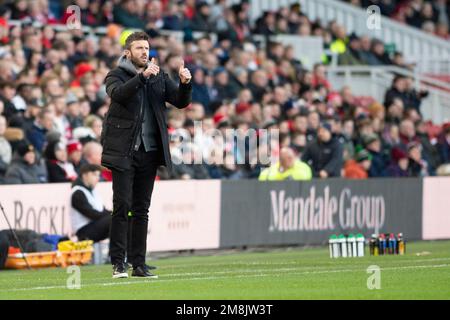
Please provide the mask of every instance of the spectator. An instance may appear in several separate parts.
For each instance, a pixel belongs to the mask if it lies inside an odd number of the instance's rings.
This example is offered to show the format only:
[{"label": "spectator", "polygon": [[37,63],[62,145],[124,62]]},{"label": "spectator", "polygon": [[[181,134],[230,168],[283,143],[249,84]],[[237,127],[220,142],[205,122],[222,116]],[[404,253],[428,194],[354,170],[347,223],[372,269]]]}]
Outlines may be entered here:
[{"label": "spectator", "polygon": [[81,143],[77,140],[72,140],[68,142],[67,146],[67,150],[68,160],[73,166],[78,176],[79,176],[82,163],[81,161],[82,159],[82,152],[83,148]]},{"label": "spectator", "polygon": [[[34,144],[36,153],[56,139],[66,142],[75,139],[84,145],[91,141],[99,141],[103,119],[108,110],[109,103],[104,91],[103,80],[108,71],[115,65],[121,53],[121,31],[135,25],[151,34],[151,53],[171,76],[177,77],[179,63],[183,60],[195,70],[200,70],[197,79],[198,88],[193,90],[197,103],[175,115],[169,108],[170,130],[191,126],[186,119],[200,120],[211,129],[224,130],[231,127],[229,121],[246,130],[268,128],[281,130],[282,145],[291,147],[303,155],[316,139],[321,120],[326,120],[331,124],[333,136],[342,144],[344,161],[355,158],[355,151],[364,146],[364,137],[378,134],[381,148],[367,147],[373,161],[368,176],[378,176],[390,162],[390,149],[399,145],[406,151],[410,142],[419,142],[422,146],[422,159],[428,162],[430,175],[441,165],[441,155],[437,156],[436,149],[445,154],[448,145],[443,132],[434,145],[434,134],[427,132],[428,124],[424,124],[420,112],[420,103],[427,93],[414,90],[412,79],[398,79],[386,96],[385,110],[370,97],[354,96],[351,88],[344,86],[339,94],[331,92],[325,64],[317,64],[311,72],[302,64],[292,45],[269,41],[265,46],[249,36],[249,5],[245,0],[242,4],[230,5],[226,0],[213,1],[102,1],[80,1],[82,25],[101,25],[122,20],[125,25],[109,25],[105,36],[92,29],[92,36],[84,37],[80,30],[68,30],[46,26],[39,28],[27,23],[9,27],[7,21],[0,21],[0,37],[3,45],[0,49],[0,93],[0,114],[6,115],[8,126],[4,134],[14,151],[26,137]],[[307,36],[315,35],[323,38],[325,48],[333,47],[348,64],[358,63],[372,65],[389,64],[389,57],[382,42],[366,36],[349,35],[343,26],[334,21],[325,27],[318,20],[310,21],[297,4],[264,14],[254,27],[265,35],[287,33]],[[440,26],[445,20],[447,6],[441,1],[430,6],[421,1],[414,1],[415,5],[405,3],[406,7],[416,6],[420,28],[434,29],[444,37],[448,28]],[[231,179],[258,177],[261,167],[247,164],[237,166],[234,161],[224,164],[216,161],[213,166],[205,166],[209,177]],[[195,39],[187,28],[183,44],[174,37],[156,32],[162,26],[179,30],[192,26],[192,21],[210,30],[217,30],[217,43],[214,37],[205,36]],[[58,22],[47,9],[37,12],[38,5],[23,2],[16,14],[45,21]],[[208,151],[215,142],[192,135],[193,147]],[[245,159],[232,144],[226,144],[222,154],[229,150],[228,159]],[[362,2],[379,5],[383,13],[392,12],[392,1]],[[401,67],[412,67],[404,62],[403,52],[395,52],[392,63]],[[69,157],[76,164],[79,158],[78,143]],[[409,122],[416,126],[416,133],[408,138]],[[46,117],[47,128],[40,122],[41,112],[50,112]],[[196,5],[209,16],[206,23]],[[102,171],[102,179],[108,180],[109,171]],[[89,162],[97,162],[96,156],[91,154]],[[52,129],[57,129],[62,137],[56,137]],[[272,153],[279,153],[278,141]],[[259,145],[258,153],[265,148]],[[81,163],[88,161],[83,156]]]},{"label": "spectator", "polygon": [[307,145],[304,153],[301,159],[312,167],[314,177],[326,178],[331,177],[337,177],[341,176],[341,171],[343,164],[343,148],[340,142],[332,136],[331,127],[330,123],[322,122],[319,128],[317,138],[316,140]]},{"label": "spectator", "polygon": [[362,36],[361,39],[361,48],[359,51],[359,56],[363,63],[373,66],[375,65],[379,65],[379,61],[372,50],[372,43],[369,37],[367,36]]},{"label": "spectator", "polygon": [[437,147],[440,157],[441,163],[447,164],[450,163],[450,123],[447,123],[443,125],[442,133],[439,136],[438,140]]},{"label": "spectator", "polygon": [[192,21],[192,29],[196,31],[200,31],[209,32],[213,31],[213,25],[210,20],[210,8],[206,1],[199,1],[198,3],[197,1],[196,9],[194,17]]},{"label": "spectator", "polygon": [[[85,144],[83,148],[83,157],[81,163],[84,164],[92,164],[96,165],[101,166],[101,157],[103,148],[101,144],[95,141],[90,141]],[[112,175],[111,171],[105,168],[106,169],[102,169],[101,174],[101,181],[112,181]]]},{"label": "spectator", "polygon": [[11,161],[12,155],[12,149],[10,144],[6,139],[4,136],[7,127],[6,118],[0,115],[0,185],[3,181],[3,179],[6,172],[7,168]]},{"label": "spectator", "polygon": [[31,128],[27,129],[26,136],[27,138],[39,153],[42,153],[46,142],[46,133],[53,130],[54,126],[54,116],[51,111],[47,109],[43,109],[39,114],[37,118],[34,122]]},{"label": "spectator", "polygon": [[196,155],[199,151],[194,144],[188,144],[183,147],[182,162],[180,163],[174,164],[173,169],[172,178],[177,179],[187,180],[194,179],[208,179],[209,175],[207,167],[202,163],[199,164],[195,163]]},{"label": "spectator", "polygon": [[429,176],[429,166],[427,162],[422,158],[422,148],[420,143],[411,142],[408,146],[407,150],[409,159],[408,172],[409,170],[409,176],[414,177],[422,177]]},{"label": "spectator", "polygon": [[101,141],[100,140],[102,129],[102,125],[103,121],[102,120],[99,116],[94,115],[90,115],[86,117],[84,121],[84,125],[85,127],[90,129],[97,142]]},{"label": "spectator", "polygon": [[[229,74],[227,70],[223,67],[219,67],[214,70],[214,88],[217,92],[215,99],[216,100],[221,102],[225,100],[230,100],[234,98],[235,98],[235,96],[234,91],[229,82]],[[215,110],[210,110],[213,111]]]},{"label": "spectator", "polygon": [[416,91],[414,87],[414,83],[412,78],[407,76],[406,81],[406,85],[404,99],[404,103],[407,110],[412,109],[416,110],[419,115],[421,115],[421,110],[420,108],[422,100],[423,99],[428,96],[429,92],[425,90]]},{"label": "spectator", "polygon": [[341,65],[363,65],[362,58],[360,57],[361,43],[360,39],[354,34],[352,34],[349,38],[349,43],[345,51],[338,56],[338,64]]},{"label": "spectator", "polygon": [[406,95],[408,94],[406,93],[407,87],[407,81],[405,77],[403,76],[396,76],[393,80],[393,82],[391,88],[386,92],[385,97],[384,105],[387,106],[391,105],[394,99],[397,98],[401,99],[406,110],[409,106],[405,105],[408,101]]},{"label": "spectator", "polygon": [[398,147],[394,147],[392,150],[392,161],[390,165],[388,166],[387,171],[387,175],[391,177],[408,177],[409,175],[408,168],[409,164],[409,160],[408,155],[404,150]]},{"label": "spectator", "polygon": [[47,170],[48,174],[48,180],[50,183],[63,182],[69,182],[73,181],[77,178],[77,174],[74,167],[72,163],[68,161],[66,145],[58,141],[53,141],[48,144],[45,150],[45,154]]},{"label": "spectator", "polygon": [[429,165],[429,171],[430,175],[434,175],[435,172],[440,163],[440,158],[438,150],[436,145],[432,144],[428,133],[426,125],[424,121],[418,121],[416,124],[416,134],[418,141],[422,147],[422,155],[424,159]]},{"label": "spectator", "polygon": [[80,105],[78,99],[75,95],[71,94],[66,100],[67,109],[66,114],[66,118],[68,123],[68,127],[69,127],[71,131],[79,127],[83,127],[83,119],[81,116],[81,112]]},{"label": "spectator", "polygon": [[368,172],[370,168],[371,164],[371,157],[368,151],[363,149],[357,153],[355,159],[351,159],[346,162],[344,169],[344,177],[350,179],[368,179]]},{"label": "spectator", "polygon": [[91,165],[83,165],[80,171],[80,177],[72,184],[71,211],[72,227],[79,241],[86,240],[90,240],[97,242],[108,238],[111,218],[111,211],[105,209],[100,195],[96,192],[95,188],[100,179],[101,166]]},{"label": "spectator", "polygon": [[371,156],[371,165],[369,171],[369,177],[382,177],[386,176],[386,168],[388,164],[388,159],[382,151],[382,146],[381,141],[378,135],[374,134],[370,134],[363,137],[363,144],[366,150],[368,150]]},{"label": "spectator", "polygon": [[402,99],[397,97],[398,98],[393,98],[390,104],[384,104],[387,108],[387,112],[385,122],[386,120],[386,124],[391,125],[399,125],[402,119],[404,112],[404,106],[403,101]]},{"label": "spectator", "polygon": [[312,173],[311,169],[308,165],[297,158],[295,152],[290,147],[286,147],[281,149],[280,154],[280,160],[276,163],[268,168],[263,170],[259,176],[259,181],[272,181],[295,180],[312,180]]},{"label": "spectator", "polygon": [[7,81],[0,81],[0,100],[3,104],[3,112],[2,114],[8,119],[19,112],[13,102],[13,98],[14,98],[16,93],[16,89],[14,83]]},{"label": "spectator", "polygon": [[86,143],[83,148],[83,159],[89,164],[101,165],[101,158],[102,148],[101,144],[97,142],[92,141],[87,143]]},{"label": "spectator", "polygon": [[392,65],[392,62],[389,56],[385,51],[385,47],[383,42],[379,40],[375,39],[372,42],[372,51],[375,57],[378,61],[377,65]]},{"label": "spectator", "polygon": [[317,88],[319,85],[324,86],[327,90],[331,90],[331,86],[329,82],[326,78],[325,70],[325,66],[321,64],[318,64],[314,65],[312,81],[311,82],[313,88]]},{"label": "spectator", "polygon": [[400,143],[403,150],[407,150],[407,147],[409,143],[414,142],[419,142],[419,140],[417,136],[416,135],[416,131],[414,123],[411,120],[407,119],[403,119],[400,124],[399,130],[400,134]]},{"label": "spectator", "polygon": [[122,1],[120,5],[114,5],[113,13],[114,17],[114,22],[124,26],[124,27],[128,28],[141,29],[145,29],[145,24],[139,16],[137,11],[138,9],[134,0],[126,0]]},{"label": "spectator", "polygon": [[33,184],[44,183],[48,182],[47,171],[44,164],[41,163],[37,160],[35,150],[32,144],[26,143],[21,143],[17,149],[17,153],[8,169],[5,175],[5,184]]}]

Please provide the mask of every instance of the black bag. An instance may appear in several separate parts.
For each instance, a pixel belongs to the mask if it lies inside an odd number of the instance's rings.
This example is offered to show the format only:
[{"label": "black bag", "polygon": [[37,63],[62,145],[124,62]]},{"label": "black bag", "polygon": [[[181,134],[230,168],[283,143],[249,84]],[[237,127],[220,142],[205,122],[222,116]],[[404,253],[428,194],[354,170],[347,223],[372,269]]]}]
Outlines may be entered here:
[{"label": "black bag", "polygon": [[8,250],[10,245],[8,236],[6,232],[4,231],[0,231],[0,270],[4,268],[8,254]]}]

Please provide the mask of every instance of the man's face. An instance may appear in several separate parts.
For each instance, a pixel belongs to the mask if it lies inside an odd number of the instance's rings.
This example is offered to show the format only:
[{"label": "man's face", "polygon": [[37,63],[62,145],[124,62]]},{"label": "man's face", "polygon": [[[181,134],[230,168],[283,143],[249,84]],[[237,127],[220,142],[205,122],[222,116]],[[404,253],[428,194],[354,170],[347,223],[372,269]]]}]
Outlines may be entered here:
[{"label": "man's face", "polygon": [[26,153],[23,158],[25,161],[26,162],[30,165],[34,164],[35,162],[36,156],[34,151],[30,151]]},{"label": "man's face", "polygon": [[409,157],[414,160],[414,161],[419,162],[421,158],[421,151],[419,147],[414,147],[409,150]]},{"label": "man's face", "polygon": [[129,50],[126,50],[125,54],[126,54],[128,59],[130,59],[132,63],[136,66],[140,68],[142,68],[146,66],[148,62],[149,45],[148,41],[144,40],[136,40],[138,41],[133,41]]},{"label": "man's face", "polygon": [[295,118],[295,127],[299,132],[306,133],[308,126],[308,122],[307,117],[304,117],[300,116]]},{"label": "man's face", "polygon": [[44,128],[48,130],[52,130],[53,129],[54,119],[53,115],[50,113],[46,113],[41,120],[42,125]]},{"label": "man's face", "polygon": [[3,94],[6,99],[9,100],[13,99],[16,93],[16,91],[14,87],[6,86],[5,87],[3,90]]},{"label": "man's face", "polygon": [[81,160],[82,156],[82,152],[77,150],[72,152],[68,155],[69,160],[74,164],[78,164]]},{"label": "man's face", "polygon": [[280,164],[285,170],[288,169],[292,168],[294,166],[296,158],[294,153],[292,150],[286,149],[288,150],[283,150],[280,155]]},{"label": "man's face", "polygon": [[408,169],[409,161],[409,159],[407,158],[403,158],[399,160],[398,164],[401,169],[405,171]]},{"label": "man's face", "polygon": [[330,141],[332,136],[330,131],[324,128],[319,128],[318,132],[318,136],[321,142],[326,142]]},{"label": "man's face", "polygon": [[313,129],[317,129],[319,127],[320,123],[320,118],[318,113],[314,112],[315,113],[310,113],[308,117],[308,123],[310,128]]},{"label": "man's face", "polygon": [[378,152],[382,151],[381,150],[381,144],[379,140],[378,139],[374,141],[368,145],[367,144],[367,149],[371,151]]}]

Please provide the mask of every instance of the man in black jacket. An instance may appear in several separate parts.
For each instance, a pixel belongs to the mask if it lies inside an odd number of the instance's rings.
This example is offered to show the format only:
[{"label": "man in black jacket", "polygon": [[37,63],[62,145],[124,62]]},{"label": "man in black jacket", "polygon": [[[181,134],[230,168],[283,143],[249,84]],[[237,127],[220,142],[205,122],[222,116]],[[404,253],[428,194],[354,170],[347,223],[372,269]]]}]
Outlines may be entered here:
[{"label": "man in black jacket", "polygon": [[309,164],[313,170],[313,176],[322,178],[335,177],[340,177],[343,164],[343,147],[337,138],[333,137],[331,130],[331,125],[324,121],[319,128],[318,135],[316,140],[307,145],[301,160]]},{"label": "man in black jacket", "polygon": [[[133,267],[132,276],[153,277],[145,263],[145,259],[148,223],[148,213],[157,167],[164,164],[170,172],[172,165],[169,149],[168,134],[165,113],[167,102],[180,109],[189,106],[192,97],[191,75],[188,69],[182,64],[179,69],[180,83],[178,87],[165,72],[161,72],[154,59],[149,62],[149,46],[147,33],[135,32],[126,39],[124,55],[120,58],[118,67],[109,72],[105,80],[107,94],[111,97],[111,104],[105,119],[101,140],[103,146],[102,165],[112,170],[113,184],[113,210],[110,237],[110,251],[113,268],[113,278],[129,277],[125,265],[125,254]],[[130,248],[127,253],[127,227],[129,215],[131,220]]]}]

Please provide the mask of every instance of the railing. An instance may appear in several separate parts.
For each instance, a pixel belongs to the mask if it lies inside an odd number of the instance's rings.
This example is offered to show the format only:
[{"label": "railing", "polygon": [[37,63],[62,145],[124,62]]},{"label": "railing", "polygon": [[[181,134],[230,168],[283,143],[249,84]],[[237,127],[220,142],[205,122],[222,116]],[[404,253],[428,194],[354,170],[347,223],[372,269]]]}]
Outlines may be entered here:
[{"label": "railing", "polygon": [[[367,27],[368,14],[366,10],[335,0],[250,0],[251,5],[250,10],[251,21],[253,22],[267,10],[276,10],[281,7],[288,6],[293,3],[300,3],[302,11],[312,20],[320,19],[323,22],[329,22],[334,20],[345,26],[348,33],[354,32],[358,35],[368,35],[373,38],[377,38],[381,39],[386,43],[391,43],[395,44],[395,48],[403,53],[407,62],[416,62],[420,63],[423,58],[448,61],[450,58],[450,42],[444,40],[432,35],[426,33],[418,29],[407,26],[386,17],[380,17],[381,27],[377,30],[372,30]],[[229,0],[230,3],[240,2],[240,0]],[[421,67],[423,71],[428,72],[425,67]]]},{"label": "railing", "polygon": [[415,80],[415,86],[416,90],[425,89],[429,91],[429,96],[423,99],[421,107],[423,115],[426,120],[432,120],[434,123],[439,124],[450,120],[450,84],[436,79],[420,75],[398,67],[379,67],[357,66],[339,66],[335,67],[331,66],[327,69],[329,79],[334,89],[339,90],[345,85],[350,85],[355,95],[368,95],[373,97],[380,102],[384,102],[384,96],[386,92],[391,86],[395,74],[411,77]]}]

